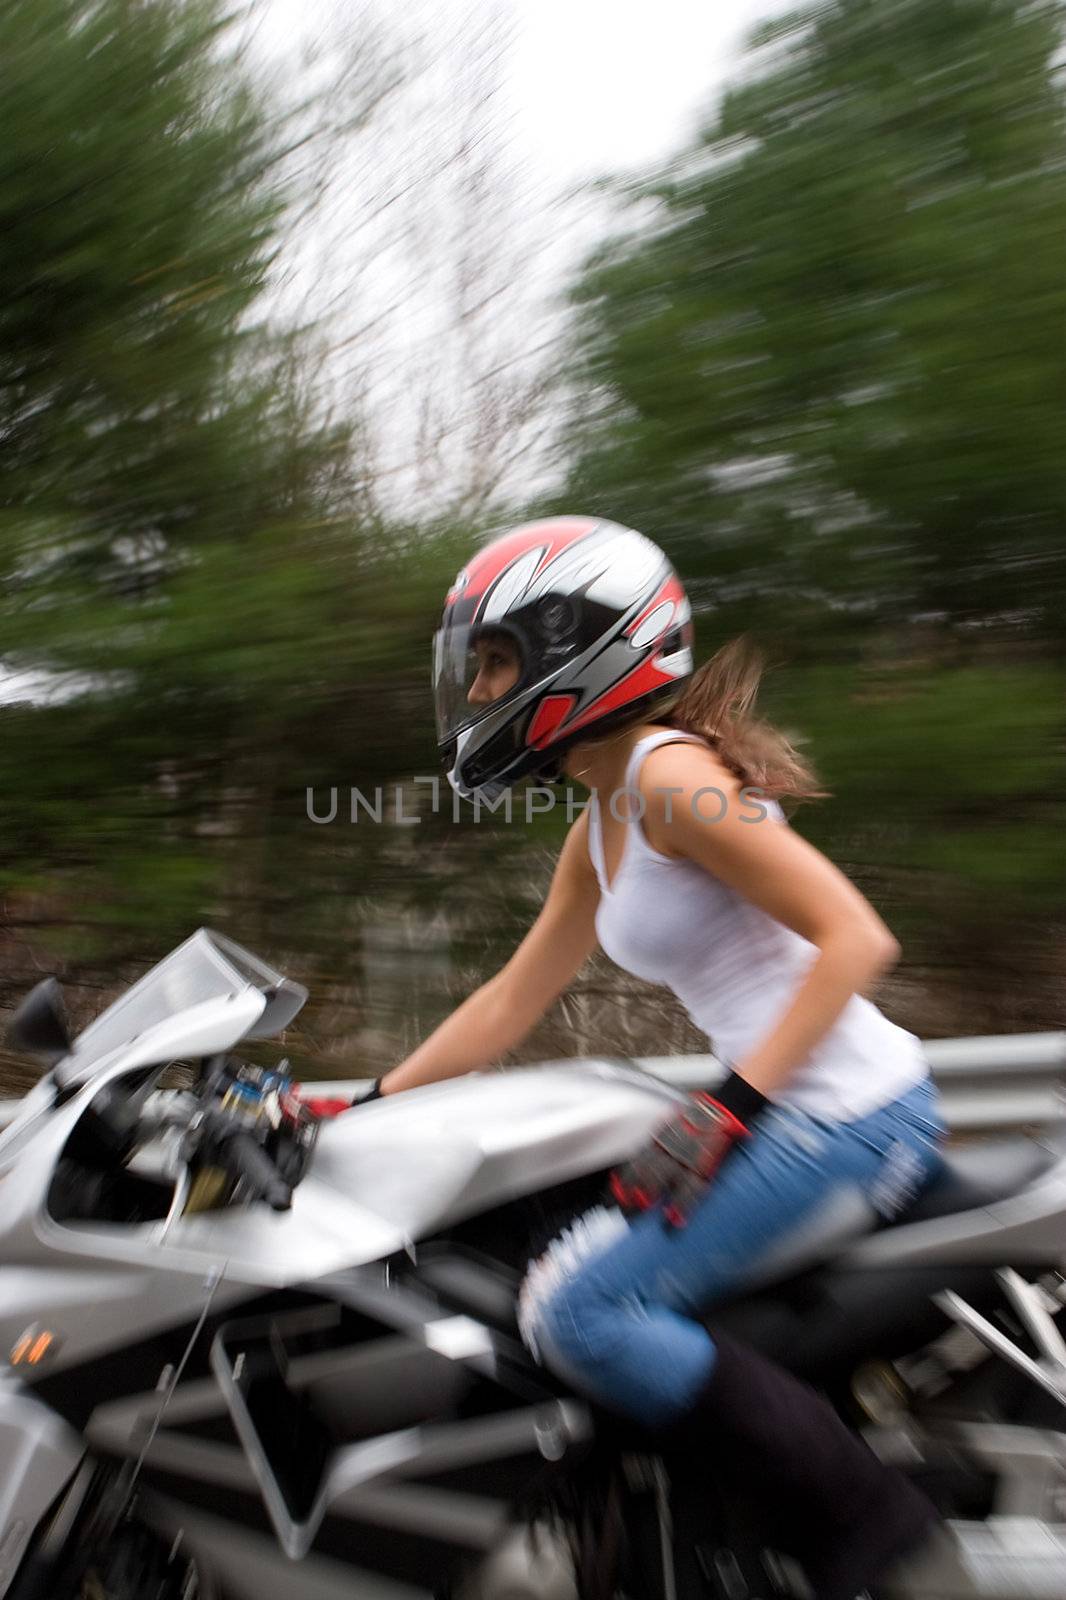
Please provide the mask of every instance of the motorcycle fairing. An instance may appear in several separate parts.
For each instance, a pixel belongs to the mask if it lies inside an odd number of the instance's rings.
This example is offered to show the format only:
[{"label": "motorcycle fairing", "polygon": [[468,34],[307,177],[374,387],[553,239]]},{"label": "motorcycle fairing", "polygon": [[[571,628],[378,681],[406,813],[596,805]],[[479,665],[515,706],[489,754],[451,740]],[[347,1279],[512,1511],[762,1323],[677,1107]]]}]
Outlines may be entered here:
[{"label": "motorcycle fairing", "polygon": [[[86,1439],[96,1455],[129,1462],[142,1456],[144,1483],[194,1505],[225,1506],[228,1515],[245,1529],[260,1525],[264,1508],[287,1556],[313,1563],[330,1549],[352,1552],[393,1525],[403,1536],[375,1553],[374,1568],[400,1578],[426,1569],[428,1540],[440,1561],[491,1549],[502,1534],[515,1486],[585,1443],[592,1431],[586,1405],[561,1396],[553,1378],[536,1367],[518,1341],[456,1314],[412,1274],[399,1278],[400,1263],[363,1268],[308,1287],[315,1303],[296,1310],[284,1306],[203,1329],[194,1361],[168,1397],[155,1384],[97,1404],[85,1428]],[[320,1449],[309,1479],[293,1480],[270,1407],[271,1396]],[[273,1387],[260,1397],[267,1405],[249,1405],[249,1369],[263,1373],[263,1352],[270,1352]],[[204,1364],[204,1343],[210,1347],[210,1370]]]},{"label": "motorcycle fairing", "polygon": [[280,1214],[258,1205],[182,1216],[164,1234],[160,1223],[60,1222],[50,1215],[47,1202],[55,1168],[77,1122],[98,1090],[121,1080],[130,1058],[113,1062],[47,1117],[38,1117],[18,1156],[19,1183],[6,1187],[0,1225],[0,1349],[9,1348],[31,1320],[54,1322],[61,1336],[48,1366],[75,1365],[124,1336],[129,1326],[166,1327],[203,1303],[203,1282],[221,1278],[223,1299],[233,1302],[262,1289],[286,1287],[391,1255],[458,1218],[621,1159],[654,1125],[674,1098],[670,1090],[634,1070],[604,1064],[476,1075],[451,1085],[433,1085],[347,1113],[323,1125],[311,1170],[297,1188],[291,1210]]},{"label": "motorcycle fairing", "polygon": [[[7,1191],[0,1226],[0,1338],[11,1345],[30,1320],[52,1318],[64,1336],[52,1364],[76,1364],[122,1335],[130,1320],[162,1328],[202,1301],[201,1285],[208,1274],[222,1275],[224,1298],[232,1304],[261,1289],[285,1287],[390,1255],[463,1219],[582,1174],[604,1170],[635,1147],[675,1098],[671,1090],[633,1068],[600,1063],[481,1074],[356,1108],[323,1126],[311,1171],[297,1189],[291,1211],[279,1214],[258,1206],[180,1217],[160,1244],[160,1224],[58,1223],[47,1212],[46,1198],[55,1163],[97,1080],[41,1123],[19,1160],[19,1184]],[[896,1226],[848,1246],[838,1258],[851,1268],[1018,1259],[1056,1264],[1066,1253],[1066,1165],[1061,1158],[1022,1191],[992,1207]]]},{"label": "motorcycle fairing", "polygon": [[84,1440],[62,1418],[9,1374],[0,1374],[0,1482],[0,1596],[4,1595],[38,1523],[74,1477],[85,1451]]}]

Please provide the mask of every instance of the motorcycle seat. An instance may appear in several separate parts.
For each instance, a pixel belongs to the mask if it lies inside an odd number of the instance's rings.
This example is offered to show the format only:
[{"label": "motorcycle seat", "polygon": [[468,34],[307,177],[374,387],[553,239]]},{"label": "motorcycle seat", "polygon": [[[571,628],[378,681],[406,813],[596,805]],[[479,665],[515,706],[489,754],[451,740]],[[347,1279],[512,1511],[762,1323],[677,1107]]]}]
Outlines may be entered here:
[{"label": "motorcycle seat", "polygon": [[980,1141],[945,1152],[945,1170],[905,1211],[892,1219],[892,1226],[906,1225],[985,1207],[1014,1195],[1050,1168],[1059,1158],[1060,1153],[1026,1135]]}]

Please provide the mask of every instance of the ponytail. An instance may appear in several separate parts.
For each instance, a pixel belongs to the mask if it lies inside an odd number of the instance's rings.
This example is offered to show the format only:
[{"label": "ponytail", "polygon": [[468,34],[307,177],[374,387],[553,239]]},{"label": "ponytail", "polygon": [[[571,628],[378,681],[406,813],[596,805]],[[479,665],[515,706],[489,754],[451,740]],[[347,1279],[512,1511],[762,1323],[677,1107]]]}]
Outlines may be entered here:
[{"label": "ponytail", "polygon": [[769,798],[801,801],[828,798],[832,793],[822,787],[814,769],[785,734],[754,714],[754,706],[766,660],[745,634],[726,643],[687,681],[675,703],[654,719],[704,738],[742,783],[761,789]]}]

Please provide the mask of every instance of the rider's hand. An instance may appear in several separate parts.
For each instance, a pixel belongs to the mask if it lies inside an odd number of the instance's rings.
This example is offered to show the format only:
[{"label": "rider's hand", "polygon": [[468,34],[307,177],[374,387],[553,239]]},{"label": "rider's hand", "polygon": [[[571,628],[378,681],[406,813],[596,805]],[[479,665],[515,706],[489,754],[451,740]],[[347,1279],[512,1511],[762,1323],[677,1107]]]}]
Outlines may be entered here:
[{"label": "rider's hand", "polygon": [[664,1220],[669,1226],[682,1227],[736,1143],[750,1136],[752,1124],[770,1103],[761,1093],[732,1071],[716,1096],[699,1094],[657,1131],[644,1151],[610,1175],[611,1194],[627,1216],[661,1206]]}]

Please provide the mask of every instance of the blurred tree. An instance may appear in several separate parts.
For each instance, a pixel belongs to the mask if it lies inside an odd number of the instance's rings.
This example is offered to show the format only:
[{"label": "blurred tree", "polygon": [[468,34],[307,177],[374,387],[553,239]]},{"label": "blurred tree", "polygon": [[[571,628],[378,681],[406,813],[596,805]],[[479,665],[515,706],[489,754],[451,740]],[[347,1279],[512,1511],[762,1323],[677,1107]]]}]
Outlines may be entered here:
[{"label": "blurred tree", "polygon": [[1066,869],[1057,840],[1066,817],[1063,654],[1066,649],[1066,469],[1060,440],[1066,373],[1066,282],[1060,269],[1066,212],[1066,123],[1061,74],[1064,7],[1056,0],[825,0],[758,29],[740,76],[694,143],[650,179],[603,183],[619,204],[621,226],[590,259],[577,283],[565,488],[550,507],[598,511],[641,527],[667,547],[689,584],[704,645],[749,628],[790,671],[768,674],[762,700],[768,714],[809,745],[835,799],[801,813],[796,824],[861,881],[900,932],[914,964],[959,970],[968,1001],[1012,991],[1009,1026],[1025,1026],[1025,1002],[1046,949],[1062,962]]},{"label": "blurred tree", "polygon": [[896,622],[930,611],[953,625],[992,626],[1066,646],[1066,470],[1060,441],[1066,358],[1066,284],[1060,267],[1066,210],[1066,136],[1061,71],[1064,7],[1053,0],[830,0],[759,29],[745,71],[694,145],[653,181],[619,186],[635,225],[599,250],[576,287],[580,335],[570,437],[577,445],[565,496],[571,504],[615,511],[662,538],[691,575],[706,574],[725,626],[760,619],[798,647],[813,623],[850,634],[856,619]]},{"label": "blurred tree", "polygon": [[[400,709],[425,679],[426,635],[444,576],[457,564],[430,529],[413,561],[414,530],[383,522],[361,454],[358,422],[333,418],[316,403],[314,333],[278,334],[257,317],[285,221],[294,149],[324,134],[303,104],[280,116],[261,97],[230,46],[222,7],[213,0],[14,0],[0,11],[0,563],[0,637],[5,673],[30,673],[39,702],[7,711],[0,760],[5,817],[0,887],[48,895],[29,920],[61,928],[68,950],[93,950],[151,925],[157,942],[203,918],[214,888],[251,899],[273,869],[269,837],[277,809],[308,836],[303,786],[327,776],[365,782],[408,765],[418,743]],[[396,84],[368,74],[359,81],[365,111]],[[346,754],[360,770],[336,772]]]},{"label": "blurred tree", "polygon": [[[347,792],[357,786],[390,817],[396,777],[436,771],[428,668],[430,638],[445,588],[492,515],[489,504],[531,417],[539,377],[495,372],[508,353],[483,336],[485,300],[501,295],[501,255],[488,282],[489,214],[507,182],[495,183],[482,115],[492,91],[476,62],[461,94],[444,69],[455,49],[424,62],[379,28],[353,26],[342,51],[287,61],[284,84],[256,59],[249,32],[231,28],[220,0],[15,0],[0,12],[0,711],[0,979],[17,983],[56,961],[87,1003],[206,920],[297,968],[324,1004],[310,1035],[347,1049],[375,1033],[382,1049],[444,1003],[447,930],[423,960],[433,991],[414,1003],[418,974],[391,998],[373,990],[374,955],[394,932],[450,912],[471,919],[492,830],[454,830],[446,818],[411,831],[352,819]],[[416,216],[420,262],[454,273],[455,358],[433,374],[417,464],[423,498],[416,521],[399,518],[364,402],[380,392],[360,374],[380,361],[381,230],[404,191],[395,168],[411,155],[414,187],[459,194],[478,229],[434,241],[427,211]],[[474,416],[449,419],[456,365],[476,347]],[[341,799],[333,825],[314,825],[306,794],[335,786]],[[412,76],[422,121],[412,156],[403,119]],[[307,257],[320,260],[329,298],[308,292]],[[451,496],[436,474],[445,455],[458,464]],[[354,215],[337,204],[356,173],[360,195]],[[415,410],[419,374],[414,356],[402,379]],[[435,110],[446,87],[447,130]]]},{"label": "blurred tree", "polygon": [[[280,301],[300,318],[322,324],[324,357],[318,369],[322,390],[366,419],[362,445],[371,452],[375,492],[392,513],[423,523],[427,516],[481,526],[505,497],[526,499],[541,468],[544,443],[558,419],[557,407],[545,403],[565,310],[559,305],[559,240],[579,212],[569,198],[547,196],[536,166],[523,157],[508,107],[506,76],[517,22],[506,0],[454,0],[446,14],[430,0],[387,11],[381,0],[353,0],[328,23],[316,11],[314,52],[321,65],[351,60],[358,105],[382,82],[389,87],[384,102],[322,161],[320,150],[300,150],[291,166],[301,198],[279,265]],[[311,116],[334,115],[337,96],[332,90]],[[281,104],[294,92],[278,85]]]},{"label": "blurred tree", "polygon": [[85,612],[86,605],[148,595],[199,546],[210,547],[259,513],[259,475],[247,465],[270,460],[263,427],[270,392],[245,315],[263,286],[282,197],[268,183],[272,131],[246,84],[228,83],[217,51],[222,15],[214,4],[131,4],[116,0],[13,0],[0,17],[5,90],[0,107],[0,455],[6,583],[5,649],[45,650],[56,665],[103,665],[102,641],[125,612]]}]

